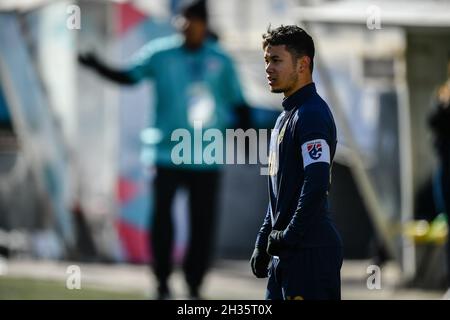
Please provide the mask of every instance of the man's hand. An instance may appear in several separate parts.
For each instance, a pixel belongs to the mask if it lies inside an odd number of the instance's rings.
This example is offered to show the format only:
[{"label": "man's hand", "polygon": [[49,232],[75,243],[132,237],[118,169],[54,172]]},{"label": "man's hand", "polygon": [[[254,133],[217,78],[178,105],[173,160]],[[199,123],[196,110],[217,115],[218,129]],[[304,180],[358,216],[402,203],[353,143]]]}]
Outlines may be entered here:
[{"label": "man's hand", "polygon": [[266,278],[268,275],[268,267],[270,259],[270,257],[264,250],[260,250],[257,248],[255,248],[252,255],[250,262],[253,274],[258,278]]},{"label": "man's hand", "polygon": [[272,231],[269,236],[268,241],[267,249],[267,253],[272,256],[279,256],[281,251],[284,247],[283,231],[277,230],[272,230]]},{"label": "man's hand", "polygon": [[87,52],[89,53],[82,53],[78,54],[78,59],[79,63],[87,67],[91,67],[94,68],[98,66],[98,60],[95,54],[91,52]]}]

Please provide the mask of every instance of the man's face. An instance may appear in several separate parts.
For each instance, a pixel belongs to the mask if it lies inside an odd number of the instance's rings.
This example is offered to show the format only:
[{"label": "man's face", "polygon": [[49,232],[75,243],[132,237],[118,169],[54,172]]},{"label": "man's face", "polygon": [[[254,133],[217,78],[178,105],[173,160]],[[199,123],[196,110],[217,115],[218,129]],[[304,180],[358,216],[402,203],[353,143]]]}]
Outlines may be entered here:
[{"label": "man's face", "polygon": [[281,45],[273,46],[269,45],[264,49],[265,68],[267,77],[271,92],[276,93],[283,93],[288,96],[297,90],[297,86],[299,81],[299,67],[297,61],[293,59],[290,53],[286,49],[286,45]]},{"label": "man's face", "polygon": [[184,17],[184,23],[182,27],[182,31],[185,35],[186,43],[189,47],[198,47],[202,44],[206,37],[207,33],[207,25],[205,21],[200,18],[194,17]]}]

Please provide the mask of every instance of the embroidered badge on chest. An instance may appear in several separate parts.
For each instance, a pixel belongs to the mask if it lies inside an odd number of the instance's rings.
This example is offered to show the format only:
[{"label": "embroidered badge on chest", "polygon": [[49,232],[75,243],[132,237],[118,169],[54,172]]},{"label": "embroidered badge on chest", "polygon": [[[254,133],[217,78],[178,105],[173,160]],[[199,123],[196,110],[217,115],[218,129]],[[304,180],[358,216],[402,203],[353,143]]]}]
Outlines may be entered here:
[{"label": "embroidered badge on chest", "polygon": [[285,131],[287,126],[287,121],[282,128],[278,136],[277,142],[279,145],[282,141],[283,140]]}]

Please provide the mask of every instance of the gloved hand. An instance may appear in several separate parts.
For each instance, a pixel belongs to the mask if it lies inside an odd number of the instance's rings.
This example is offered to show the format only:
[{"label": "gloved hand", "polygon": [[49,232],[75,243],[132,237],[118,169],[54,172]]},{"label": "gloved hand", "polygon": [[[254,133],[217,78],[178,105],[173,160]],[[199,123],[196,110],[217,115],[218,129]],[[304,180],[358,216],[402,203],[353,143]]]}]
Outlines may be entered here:
[{"label": "gloved hand", "polygon": [[257,248],[255,248],[252,255],[250,262],[252,271],[254,275],[258,278],[266,278],[268,275],[268,266],[270,261],[270,257],[264,250],[260,250]]},{"label": "gloved hand", "polygon": [[78,54],[78,62],[83,65],[87,67],[90,67],[95,68],[98,64],[98,60],[95,54],[91,52],[87,52],[89,53],[82,53]]},{"label": "gloved hand", "polygon": [[281,251],[285,246],[283,236],[284,238],[283,231],[277,230],[272,230],[268,238],[267,253],[272,256],[279,256],[281,252]]}]

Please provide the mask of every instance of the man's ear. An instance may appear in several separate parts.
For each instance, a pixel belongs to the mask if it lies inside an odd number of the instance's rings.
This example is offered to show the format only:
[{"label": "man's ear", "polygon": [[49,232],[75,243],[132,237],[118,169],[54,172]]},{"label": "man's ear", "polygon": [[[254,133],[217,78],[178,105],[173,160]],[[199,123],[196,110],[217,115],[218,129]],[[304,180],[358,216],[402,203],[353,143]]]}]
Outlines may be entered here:
[{"label": "man's ear", "polygon": [[299,71],[302,73],[306,71],[308,71],[310,64],[310,58],[307,56],[302,56],[299,60]]}]

